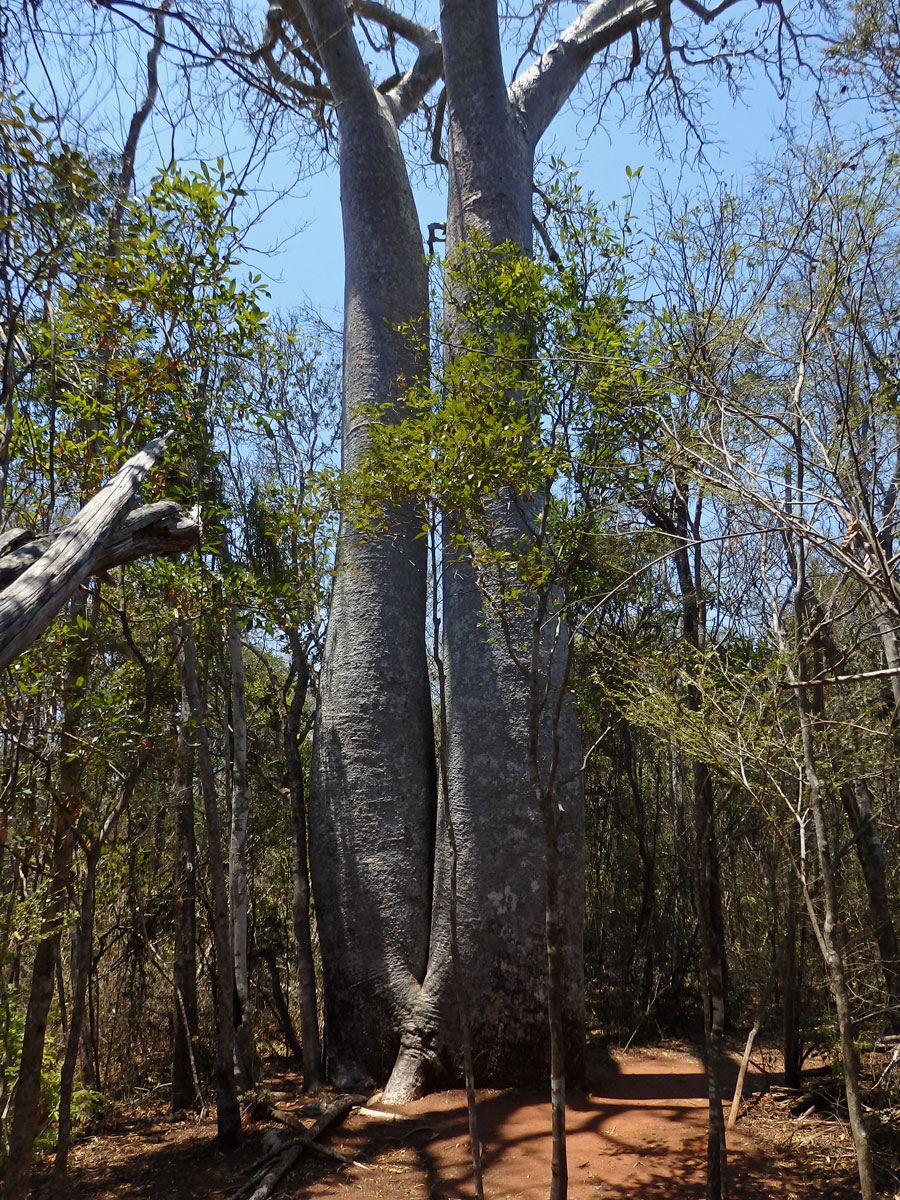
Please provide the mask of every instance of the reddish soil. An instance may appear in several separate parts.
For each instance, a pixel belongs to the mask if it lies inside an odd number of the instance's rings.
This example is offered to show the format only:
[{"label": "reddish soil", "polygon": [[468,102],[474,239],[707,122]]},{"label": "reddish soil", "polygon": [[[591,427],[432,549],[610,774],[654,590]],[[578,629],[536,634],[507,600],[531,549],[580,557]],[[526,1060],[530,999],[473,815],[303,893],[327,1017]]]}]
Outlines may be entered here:
[{"label": "reddish soil", "polygon": [[[570,1096],[568,1154],[571,1200],[616,1200],[634,1196],[687,1200],[704,1195],[706,1144],[705,1076],[700,1061],[684,1048],[608,1054],[592,1070],[591,1091]],[[323,1138],[324,1143],[357,1161],[347,1166],[307,1155],[275,1191],[278,1197],[344,1197],[348,1200],[445,1200],[472,1196],[464,1092],[439,1093],[401,1109],[404,1121],[385,1124],[355,1112]],[[228,1197],[248,1179],[271,1121],[248,1122],[246,1151],[226,1158],[215,1149],[213,1120],[169,1121],[161,1103],[154,1109],[147,1104],[106,1118],[107,1128],[73,1148],[70,1196],[75,1200],[110,1200],[124,1196],[144,1200],[185,1200],[189,1197]],[[816,1136],[777,1113],[766,1118],[759,1103],[750,1103],[749,1116],[728,1139],[732,1196],[737,1200],[841,1200],[855,1195],[852,1148],[841,1125],[834,1120]],[[523,1092],[480,1092],[479,1113],[484,1148],[485,1194],[492,1199],[546,1197],[550,1179],[549,1107],[542,1095]],[[296,1074],[282,1074],[270,1084],[270,1098],[280,1109],[299,1114],[308,1097],[300,1096]]]}]

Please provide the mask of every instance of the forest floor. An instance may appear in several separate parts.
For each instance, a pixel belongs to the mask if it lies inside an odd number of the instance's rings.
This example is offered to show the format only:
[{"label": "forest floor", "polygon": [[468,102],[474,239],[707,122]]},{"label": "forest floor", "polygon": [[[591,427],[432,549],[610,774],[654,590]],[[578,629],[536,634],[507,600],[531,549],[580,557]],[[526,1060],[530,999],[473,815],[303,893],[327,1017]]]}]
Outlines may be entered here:
[{"label": "forest floor", "polygon": [[[706,1147],[706,1084],[702,1063],[686,1045],[669,1043],[625,1052],[594,1045],[587,1090],[569,1096],[568,1121],[569,1197],[573,1200],[623,1200],[627,1197],[691,1200],[704,1194]],[[337,1197],[349,1200],[448,1200],[472,1196],[464,1091],[438,1093],[413,1104],[392,1109],[405,1119],[388,1124],[355,1111],[324,1135],[321,1142],[355,1161],[347,1166],[306,1154],[275,1191],[275,1197]],[[245,1150],[229,1157],[216,1151],[214,1117],[171,1120],[161,1098],[106,1112],[101,1130],[72,1148],[71,1200],[187,1200],[198,1196],[226,1200],[245,1183],[275,1125],[268,1118],[246,1119]],[[846,1126],[831,1112],[793,1116],[782,1101],[761,1090],[763,1075],[750,1069],[742,1117],[727,1142],[733,1200],[841,1200],[858,1195],[852,1145]],[[548,1195],[550,1171],[549,1105],[538,1092],[488,1091],[478,1093],[487,1197],[534,1199]],[[309,1122],[302,1110],[311,1098],[300,1093],[299,1075],[272,1062],[266,1084],[270,1103]],[[885,1197],[894,1197],[897,1182],[886,1186]],[[737,1068],[728,1082],[729,1096]]]}]

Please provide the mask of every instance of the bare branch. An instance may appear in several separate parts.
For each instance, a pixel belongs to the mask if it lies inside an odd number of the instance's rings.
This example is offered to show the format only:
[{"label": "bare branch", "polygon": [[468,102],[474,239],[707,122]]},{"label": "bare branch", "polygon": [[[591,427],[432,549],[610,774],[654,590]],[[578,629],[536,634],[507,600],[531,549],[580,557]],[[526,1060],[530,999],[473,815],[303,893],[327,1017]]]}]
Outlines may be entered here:
[{"label": "bare branch", "polygon": [[425,26],[399,13],[376,0],[352,0],[351,8],[361,16],[376,22],[421,50],[429,50],[437,39],[434,29]]},{"label": "bare branch", "polygon": [[96,495],[58,535],[50,554],[45,555],[25,570],[15,583],[0,594],[0,668],[6,667],[42,633],[66,602],[92,573],[102,548],[121,525],[134,496],[147,474],[162,454],[167,440],[167,435],[151,442],[124,465],[109,484]]},{"label": "bare branch", "polygon": [[443,54],[440,41],[434,29],[422,25],[374,0],[353,0],[352,8],[358,15],[377,22],[390,32],[402,38],[418,48],[419,54],[414,65],[390,86],[380,88],[390,106],[395,122],[398,126],[419,107],[422,101],[443,73]]},{"label": "bare branch", "polygon": [[596,54],[653,18],[658,17],[666,6],[658,0],[596,0],[585,8],[552,46],[513,82],[509,90],[511,103],[521,111],[532,146],[536,144],[580,80]]},{"label": "bare branch", "polygon": [[[200,531],[198,514],[186,511],[174,501],[161,501],[133,509],[125,518],[120,528],[97,550],[97,556],[92,562],[91,575],[101,574],[142,557],[171,555],[183,552],[198,543]],[[27,569],[49,553],[60,535],[59,531],[34,537],[27,529],[8,530],[0,539],[0,589],[7,587]]]},{"label": "bare branch", "polygon": [[724,0],[718,5],[711,9],[708,9],[696,0],[680,0],[681,3],[691,12],[707,23],[711,22],[718,18],[721,14],[739,2],[739,0]]}]

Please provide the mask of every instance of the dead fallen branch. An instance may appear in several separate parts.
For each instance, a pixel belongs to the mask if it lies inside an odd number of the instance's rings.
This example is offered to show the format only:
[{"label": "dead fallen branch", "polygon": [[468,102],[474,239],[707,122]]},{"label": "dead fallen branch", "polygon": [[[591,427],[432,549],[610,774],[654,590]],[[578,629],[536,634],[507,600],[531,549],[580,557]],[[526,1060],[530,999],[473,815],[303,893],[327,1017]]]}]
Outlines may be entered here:
[{"label": "dead fallen branch", "polygon": [[152,442],[126,462],[106,487],[93,497],[65,527],[47,539],[35,539],[33,550],[28,532],[17,530],[4,537],[3,569],[11,573],[10,582],[0,590],[0,669],[4,668],[37,639],[75,592],[90,576],[145,554],[165,554],[180,551],[200,539],[197,520],[169,503],[148,506],[130,513],[137,491],[165,448],[167,435]]},{"label": "dead fallen branch", "polygon": [[354,1096],[342,1095],[330,1102],[322,1114],[308,1130],[304,1129],[302,1135],[288,1144],[285,1148],[274,1156],[274,1161],[261,1172],[257,1173],[230,1196],[229,1200],[268,1200],[279,1183],[297,1163],[306,1150],[316,1152],[324,1148],[316,1146],[316,1141],[327,1128],[342,1119],[355,1103]]},{"label": "dead fallen branch", "polygon": [[415,1119],[408,1115],[382,1111],[362,1106],[357,1109],[359,1115],[366,1117],[368,1119],[385,1123],[405,1123]]},{"label": "dead fallen branch", "polygon": [[[270,1113],[271,1120],[299,1134],[306,1140],[309,1136],[309,1132],[300,1120],[291,1113],[275,1108]],[[345,1164],[362,1165],[337,1151],[313,1141],[307,1143],[307,1149],[319,1156]]]}]

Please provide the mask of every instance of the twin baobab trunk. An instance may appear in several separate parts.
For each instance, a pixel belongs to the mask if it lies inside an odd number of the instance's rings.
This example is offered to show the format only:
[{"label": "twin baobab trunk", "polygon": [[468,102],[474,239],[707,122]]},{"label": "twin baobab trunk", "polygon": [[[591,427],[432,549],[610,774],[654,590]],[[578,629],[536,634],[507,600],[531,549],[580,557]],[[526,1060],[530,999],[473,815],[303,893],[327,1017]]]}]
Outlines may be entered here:
[{"label": "twin baobab trunk", "polygon": [[[311,860],[325,971],[327,1071],[339,1082],[387,1075],[400,1047],[386,1093],[393,1099],[409,1099],[446,1065],[458,1070],[448,916],[449,856],[445,831],[438,830],[432,721],[424,652],[425,544],[416,513],[391,512],[390,535],[360,540],[349,523],[343,527],[318,706],[311,794]],[[514,663],[499,617],[491,612],[467,560],[444,562],[443,613],[447,675],[447,781],[458,848],[460,958],[479,1082],[512,1084],[545,1082],[551,1062],[547,1015],[547,840],[529,766],[529,679]],[[436,79],[434,35],[381,5],[361,5],[366,19],[381,20],[420,49],[420,60],[402,80],[380,92],[372,86],[341,0],[302,0],[303,28],[328,78],[338,117],[346,258],[344,458],[352,469],[366,445],[365,407],[395,403],[426,364],[400,326],[426,326],[427,288],[420,234],[396,128]],[[531,250],[533,162],[539,140],[597,53],[656,14],[655,5],[586,4],[566,32],[508,88],[504,78],[496,0],[443,0],[440,20],[449,135],[448,254],[452,259],[475,230],[493,246],[510,241],[526,254]],[[571,1077],[583,1064],[583,821],[579,742],[573,706],[559,705],[555,831],[560,861],[557,913],[561,1021]],[[515,496],[496,496],[493,507],[499,536],[521,537],[524,520]],[[544,679],[561,680],[564,672],[545,643],[539,661]],[[539,775],[546,777],[551,718],[544,716],[539,737]],[[512,639],[529,644],[528,613]]]}]

